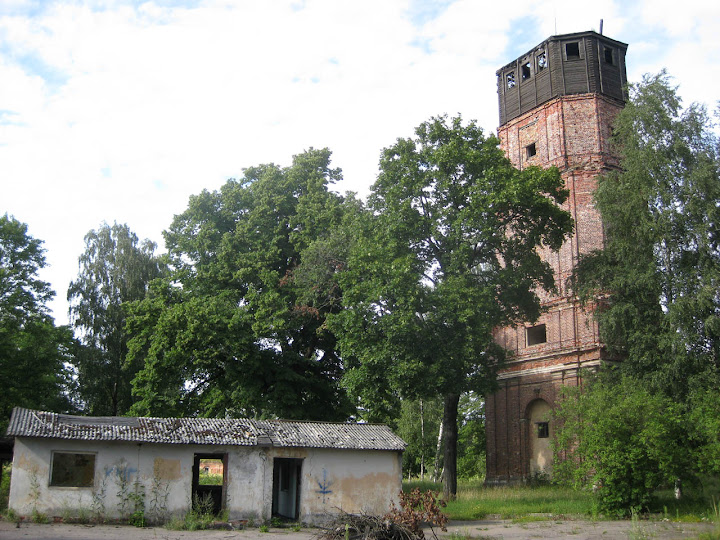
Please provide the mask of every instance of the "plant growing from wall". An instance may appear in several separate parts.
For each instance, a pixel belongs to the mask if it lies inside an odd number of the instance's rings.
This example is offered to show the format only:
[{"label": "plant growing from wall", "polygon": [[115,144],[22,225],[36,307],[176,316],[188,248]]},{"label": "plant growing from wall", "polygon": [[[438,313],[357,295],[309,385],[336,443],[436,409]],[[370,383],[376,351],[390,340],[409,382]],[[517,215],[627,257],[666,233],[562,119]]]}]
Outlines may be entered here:
[{"label": "plant growing from wall", "polygon": [[117,490],[116,495],[119,501],[118,506],[119,512],[122,518],[126,520],[129,516],[130,500],[130,490],[129,473],[127,465],[123,460],[115,465],[114,470],[115,482],[117,486]]},{"label": "plant growing from wall", "polygon": [[164,523],[167,519],[168,510],[167,506],[169,495],[169,485],[158,478],[154,476],[152,482],[150,491],[149,512],[150,519],[155,523]]},{"label": "plant growing from wall", "polygon": [[94,520],[101,523],[105,521],[106,513],[105,500],[107,492],[107,486],[110,469],[106,466],[104,469],[104,473],[98,483],[97,482],[92,491],[91,509]]},{"label": "plant growing from wall", "polygon": [[133,491],[128,496],[132,509],[132,513],[129,518],[129,523],[137,527],[143,527],[146,525],[145,512],[145,498],[146,496],[144,486],[137,477],[133,485]]},{"label": "plant growing from wall", "polygon": [[35,523],[47,523],[48,519],[46,515],[40,512],[37,508],[37,504],[40,498],[40,484],[38,478],[38,471],[37,467],[32,467],[30,470],[30,486],[29,497],[32,506],[31,521]]}]

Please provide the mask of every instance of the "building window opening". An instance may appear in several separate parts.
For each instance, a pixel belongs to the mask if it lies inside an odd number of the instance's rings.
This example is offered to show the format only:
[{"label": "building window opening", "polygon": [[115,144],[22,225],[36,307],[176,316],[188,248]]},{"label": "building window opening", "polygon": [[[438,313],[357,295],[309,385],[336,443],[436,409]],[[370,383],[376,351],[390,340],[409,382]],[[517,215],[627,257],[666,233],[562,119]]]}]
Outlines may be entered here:
[{"label": "building window opening", "polygon": [[580,58],[579,42],[572,42],[570,43],[566,43],[565,45],[566,59],[576,59]]},{"label": "building window opening", "polygon": [[515,77],[514,70],[513,72],[509,72],[506,76],[507,89],[508,88],[513,88],[515,85]]},{"label": "building window opening", "polygon": [[612,65],[614,65],[613,51],[612,48],[606,47],[604,49],[604,58],[606,63]]},{"label": "building window opening", "polygon": [[526,80],[531,78],[531,67],[530,62],[525,62],[521,67],[522,80]]},{"label": "building window opening", "polygon": [[537,152],[535,143],[531,143],[525,147],[526,155],[526,159],[529,159],[536,155]]},{"label": "building window opening", "polygon": [[50,486],[61,487],[93,487],[94,483],[95,461],[95,454],[87,453],[53,452],[52,459],[52,468]]},{"label": "building window opening", "polygon": [[546,328],[546,324],[540,324],[526,329],[527,346],[531,346],[548,342],[547,341]]},{"label": "building window opening", "polygon": [[541,53],[537,55],[537,70],[538,72],[543,70],[544,69],[548,66],[546,53],[545,52],[541,52]]},{"label": "building window opening", "polygon": [[538,422],[537,424],[537,428],[538,438],[549,438],[549,422]]}]

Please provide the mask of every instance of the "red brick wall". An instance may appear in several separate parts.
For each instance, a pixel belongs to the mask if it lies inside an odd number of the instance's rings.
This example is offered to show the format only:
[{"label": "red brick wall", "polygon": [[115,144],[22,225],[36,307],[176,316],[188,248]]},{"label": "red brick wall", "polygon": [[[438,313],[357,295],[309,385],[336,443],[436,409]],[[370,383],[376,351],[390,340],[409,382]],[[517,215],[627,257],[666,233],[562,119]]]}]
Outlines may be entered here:
[{"label": "red brick wall", "polygon": [[[609,138],[612,120],[622,107],[620,103],[596,94],[582,94],[560,97],[544,104],[499,128],[498,134],[503,148],[514,165],[519,168],[530,166],[558,166],[570,195],[563,207],[570,212],[575,222],[575,232],[556,254],[546,250],[543,255],[553,268],[557,289],[556,293],[538,292],[546,310],[538,321],[515,327],[498,328],[495,333],[496,340],[512,354],[507,365],[499,376],[499,391],[486,400],[487,468],[487,483],[520,481],[529,475],[529,427],[527,417],[528,407],[535,399],[542,399],[554,406],[560,387],[566,384],[579,385],[579,369],[598,366],[602,355],[597,325],[590,311],[583,310],[568,289],[567,283],[580,254],[602,248],[604,241],[603,226],[593,201],[597,175],[617,166],[617,160],[611,153]],[[546,324],[547,342],[532,346],[526,346],[526,328],[536,324]],[[527,157],[526,147],[534,142],[536,153],[533,157]]]}]

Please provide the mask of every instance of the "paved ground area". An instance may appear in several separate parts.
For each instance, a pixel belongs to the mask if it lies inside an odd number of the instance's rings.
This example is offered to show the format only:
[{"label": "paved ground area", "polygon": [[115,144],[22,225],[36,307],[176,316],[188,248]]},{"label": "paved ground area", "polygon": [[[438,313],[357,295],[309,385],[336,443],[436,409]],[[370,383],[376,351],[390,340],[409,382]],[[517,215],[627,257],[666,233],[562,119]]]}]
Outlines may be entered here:
[{"label": "paved ground area", "polygon": [[[714,524],[702,523],[681,524],[662,521],[604,521],[552,520],[523,523],[514,523],[508,520],[485,520],[469,522],[452,522],[447,533],[439,533],[440,538],[461,535],[477,540],[565,539],[582,540],[641,539],[668,540],[697,538],[700,534],[716,530]],[[314,540],[319,531],[315,529],[305,529],[299,532],[293,532],[287,529],[272,529],[267,533],[261,533],[257,528],[238,531],[170,531],[163,528],[136,528],[129,526],[51,524],[47,525],[23,524],[18,528],[14,523],[0,521],[0,540],[47,540],[54,539],[101,540],[209,540],[227,539],[248,540]]]}]

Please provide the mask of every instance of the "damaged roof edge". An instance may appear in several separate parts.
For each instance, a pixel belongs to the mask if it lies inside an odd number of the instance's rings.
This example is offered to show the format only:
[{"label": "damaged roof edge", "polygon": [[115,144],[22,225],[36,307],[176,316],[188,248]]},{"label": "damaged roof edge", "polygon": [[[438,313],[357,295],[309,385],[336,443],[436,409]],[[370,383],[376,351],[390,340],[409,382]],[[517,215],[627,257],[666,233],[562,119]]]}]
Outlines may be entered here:
[{"label": "damaged roof edge", "polygon": [[102,417],[83,417],[15,407],[7,431],[8,437],[29,437],[92,441],[117,441],[168,444],[191,444],[275,447],[291,447],[403,451],[407,444],[384,424],[363,424],[268,420],[201,418]]}]

